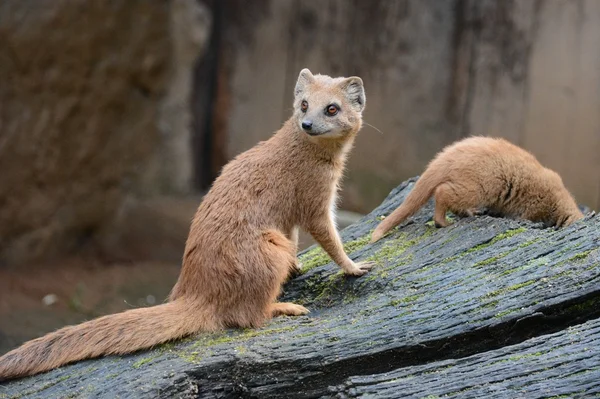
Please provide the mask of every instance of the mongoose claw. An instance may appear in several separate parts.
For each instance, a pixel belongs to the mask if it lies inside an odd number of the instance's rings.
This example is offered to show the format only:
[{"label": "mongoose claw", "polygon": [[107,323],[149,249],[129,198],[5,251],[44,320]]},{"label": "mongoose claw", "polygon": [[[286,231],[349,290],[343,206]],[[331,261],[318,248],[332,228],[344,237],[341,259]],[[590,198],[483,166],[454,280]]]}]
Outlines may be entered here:
[{"label": "mongoose claw", "polygon": [[295,278],[303,274],[302,270],[303,266],[301,262],[297,261],[290,268],[288,276],[288,280],[294,279]]},{"label": "mongoose claw", "polygon": [[376,228],[372,235],[370,242],[370,243],[374,243],[381,239],[385,234],[385,232],[381,230],[384,230],[382,229]]},{"label": "mongoose claw", "polygon": [[356,276],[361,276],[365,274],[375,266],[377,264],[374,262],[367,261],[363,262],[359,262],[354,264],[354,268],[350,270],[346,270],[345,272],[347,275]]}]

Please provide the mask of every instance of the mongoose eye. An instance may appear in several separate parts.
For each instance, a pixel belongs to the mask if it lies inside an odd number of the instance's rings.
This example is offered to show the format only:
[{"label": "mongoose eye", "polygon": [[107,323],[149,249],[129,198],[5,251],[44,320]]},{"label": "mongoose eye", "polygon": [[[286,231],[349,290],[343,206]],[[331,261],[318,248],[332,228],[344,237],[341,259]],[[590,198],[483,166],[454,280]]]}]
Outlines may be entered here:
[{"label": "mongoose eye", "polygon": [[328,106],[327,105],[326,112],[329,116],[333,116],[337,114],[339,110],[338,106],[332,104]]},{"label": "mongoose eye", "polygon": [[306,112],[308,108],[308,104],[307,101],[302,101],[301,106],[301,110],[302,112]]}]

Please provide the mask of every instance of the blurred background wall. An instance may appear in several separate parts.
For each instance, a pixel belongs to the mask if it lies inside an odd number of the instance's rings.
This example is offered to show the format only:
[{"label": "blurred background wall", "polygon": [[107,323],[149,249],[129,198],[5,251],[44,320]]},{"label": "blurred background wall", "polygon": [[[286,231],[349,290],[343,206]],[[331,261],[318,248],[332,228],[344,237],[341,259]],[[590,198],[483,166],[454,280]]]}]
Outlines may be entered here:
[{"label": "blurred background wall", "polygon": [[[599,210],[600,201],[600,0],[219,0],[5,0],[0,3],[0,350],[58,326],[124,308],[124,300],[141,307],[163,299],[175,278],[193,212],[221,168],[230,158],[272,135],[291,114],[293,86],[300,70],[306,66],[316,73],[363,77],[367,95],[365,122],[348,165],[341,208],[365,214],[380,203],[390,190],[406,178],[419,174],[435,153],[454,140],[474,134],[503,136],[533,152],[545,165],[558,171],[579,202]],[[45,310],[26,313],[19,304],[32,309],[43,298],[54,307],[76,314],[59,318]],[[84,256],[84,261],[64,262],[71,255]]]},{"label": "blurred background wall", "polygon": [[214,166],[213,173],[228,159],[270,135],[289,116],[294,80],[302,67],[330,75],[360,75],[365,81],[367,96],[365,120],[381,131],[364,126],[349,162],[342,207],[366,213],[381,202],[390,189],[407,177],[419,174],[431,157],[445,145],[459,138],[471,135],[503,136],[533,152],[543,164],[558,171],[579,201],[597,209],[600,204],[600,2],[593,0],[457,0],[453,1],[335,0],[318,1],[264,0],[260,1],[227,0],[214,2],[218,77],[212,126]]}]

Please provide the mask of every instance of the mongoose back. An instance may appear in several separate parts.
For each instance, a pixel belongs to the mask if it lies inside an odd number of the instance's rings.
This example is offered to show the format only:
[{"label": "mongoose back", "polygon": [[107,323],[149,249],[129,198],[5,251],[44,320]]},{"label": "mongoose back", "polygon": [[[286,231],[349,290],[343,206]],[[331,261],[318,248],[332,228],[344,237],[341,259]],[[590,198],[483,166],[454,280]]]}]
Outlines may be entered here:
[{"label": "mongoose back", "polygon": [[470,137],[454,143],[444,149],[432,160],[403,203],[379,224],[372,236],[372,242],[377,241],[393,228],[415,213],[434,195],[435,201],[434,223],[438,227],[447,226],[446,213],[449,210],[461,216],[471,216],[481,208],[485,208],[493,214],[526,219],[536,222],[542,222],[548,226],[566,226],[583,217],[573,198],[564,185],[560,176],[553,171],[542,166],[532,154],[501,138],[477,137]]},{"label": "mongoose back", "polygon": [[277,315],[302,315],[308,313],[307,309],[297,304],[276,302],[283,282],[298,268],[296,254],[299,227],[307,230],[347,275],[359,276],[367,272],[372,263],[355,263],[345,253],[333,219],[338,186],[347,155],[362,124],[365,95],[362,81],[359,77],[337,78],[313,74],[306,68],[300,73],[295,89],[293,116],[268,140],[239,155],[226,165],[199,207],[192,222],[185,249],[181,273],[167,303],[155,307],[135,309],[89,321],[79,325],[66,327],[26,343],[0,358],[0,380],[39,373],[74,361],[111,354],[125,354],[203,331],[215,331],[229,327],[254,328]]}]

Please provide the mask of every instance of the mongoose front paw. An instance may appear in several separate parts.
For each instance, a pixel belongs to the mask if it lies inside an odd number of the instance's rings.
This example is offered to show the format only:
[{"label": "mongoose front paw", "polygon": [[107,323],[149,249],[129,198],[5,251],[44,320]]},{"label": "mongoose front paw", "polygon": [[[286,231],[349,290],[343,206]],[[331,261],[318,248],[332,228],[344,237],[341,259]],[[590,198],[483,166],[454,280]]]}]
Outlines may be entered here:
[{"label": "mongoose front paw", "polygon": [[344,272],[348,275],[355,276],[361,276],[365,274],[375,266],[376,264],[375,262],[365,261],[366,262],[361,262],[355,263],[353,268]]},{"label": "mongoose front paw", "polygon": [[301,305],[293,304],[289,304],[288,311],[287,315],[294,316],[299,316],[307,314],[311,312],[308,309]]},{"label": "mongoose front paw", "polygon": [[308,314],[309,310],[303,306],[292,303],[284,302],[282,303],[275,303],[271,305],[271,315],[274,317],[286,315],[287,316],[299,316]]}]

